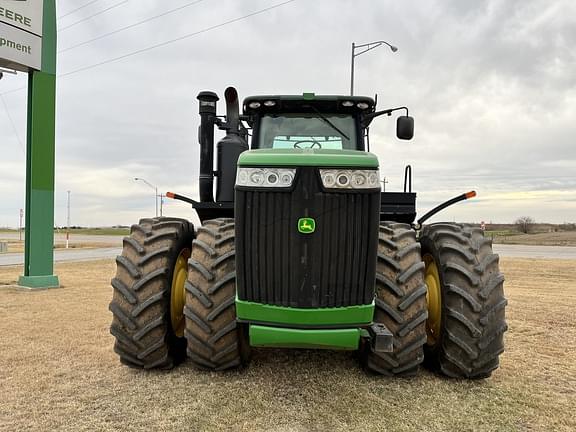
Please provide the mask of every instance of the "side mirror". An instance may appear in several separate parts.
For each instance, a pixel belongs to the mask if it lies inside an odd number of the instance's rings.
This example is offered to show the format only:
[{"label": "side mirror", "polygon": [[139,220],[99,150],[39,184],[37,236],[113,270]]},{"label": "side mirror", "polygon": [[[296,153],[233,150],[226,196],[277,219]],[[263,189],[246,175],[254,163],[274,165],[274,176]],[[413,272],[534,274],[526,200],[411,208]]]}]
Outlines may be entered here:
[{"label": "side mirror", "polygon": [[414,135],[414,118],[410,116],[400,116],[397,120],[397,138],[404,140],[411,140]]}]

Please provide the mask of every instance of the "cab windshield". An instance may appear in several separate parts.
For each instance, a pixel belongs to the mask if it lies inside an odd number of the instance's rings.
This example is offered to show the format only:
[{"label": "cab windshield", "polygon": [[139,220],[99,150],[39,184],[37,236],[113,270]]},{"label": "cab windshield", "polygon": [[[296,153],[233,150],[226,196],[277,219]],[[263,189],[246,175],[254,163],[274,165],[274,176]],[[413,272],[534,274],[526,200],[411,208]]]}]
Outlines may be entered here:
[{"label": "cab windshield", "polygon": [[283,149],[302,148],[331,149],[357,149],[356,136],[356,126],[354,118],[349,115],[316,113],[299,113],[297,114],[266,115],[261,118],[259,130],[258,148],[278,148]]}]

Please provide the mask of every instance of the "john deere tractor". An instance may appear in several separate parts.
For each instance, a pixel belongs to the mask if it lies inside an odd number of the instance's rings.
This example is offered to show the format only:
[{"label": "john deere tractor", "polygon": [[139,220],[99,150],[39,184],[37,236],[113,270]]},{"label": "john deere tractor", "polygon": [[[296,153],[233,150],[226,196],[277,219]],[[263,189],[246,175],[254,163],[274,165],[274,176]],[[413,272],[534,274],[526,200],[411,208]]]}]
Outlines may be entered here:
[{"label": "john deere tractor", "polygon": [[[241,112],[236,89],[226,89],[226,116],[217,116],[217,94],[205,91],[198,95],[201,124],[199,130],[200,158],[199,201],[171,192],[167,196],[191,204],[201,223],[195,228],[189,220],[174,218],[147,218],[134,225],[117,260],[117,276],[111,281],[114,291],[110,309],[113,314],[111,332],[116,339],[114,348],[122,363],[135,368],[170,368],[187,358],[200,369],[223,370],[248,365],[252,348],[269,347],[342,350],[354,350],[366,369],[376,374],[405,376],[415,374],[421,364],[453,378],[485,378],[498,367],[506,325],[502,275],[490,242],[476,226],[452,223],[423,224],[425,220],[447,206],[475,195],[474,191],[449,200],[417,219],[411,168],[406,167],[404,192],[382,192],[378,158],[369,151],[369,127],[374,118],[404,111],[397,119],[397,138],[407,140],[413,137],[414,122],[406,107],[377,111],[373,98],[354,96],[319,96],[309,93],[298,96],[255,96],[245,99]],[[215,129],[225,130],[225,136],[214,146]]]}]

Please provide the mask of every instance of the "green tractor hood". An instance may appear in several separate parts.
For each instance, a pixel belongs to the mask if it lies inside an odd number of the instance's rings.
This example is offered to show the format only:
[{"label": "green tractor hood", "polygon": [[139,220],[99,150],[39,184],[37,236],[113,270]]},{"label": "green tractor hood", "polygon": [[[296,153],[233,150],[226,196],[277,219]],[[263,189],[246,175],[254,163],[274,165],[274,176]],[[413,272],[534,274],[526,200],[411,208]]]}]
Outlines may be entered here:
[{"label": "green tractor hood", "polygon": [[371,153],[353,150],[311,149],[260,149],[242,152],[238,161],[238,166],[265,166],[269,167],[276,166],[310,166],[371,168],[377,169],[379,165],[378,159],[375,155]]}]

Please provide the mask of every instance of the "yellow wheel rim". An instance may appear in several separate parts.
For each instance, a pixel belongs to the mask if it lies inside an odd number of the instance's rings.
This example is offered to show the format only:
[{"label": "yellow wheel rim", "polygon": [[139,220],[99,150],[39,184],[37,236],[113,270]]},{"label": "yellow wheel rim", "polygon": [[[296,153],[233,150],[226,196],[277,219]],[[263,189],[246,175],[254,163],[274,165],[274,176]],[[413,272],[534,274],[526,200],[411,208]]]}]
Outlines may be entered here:
[{"label": "yellow wheel rim", "polygon": [[184,337],[185,321],[184,317],[185,295],[185,283],[187,279],[187,264],[191,254],[190,249],[183,249],[180,253],[177,259],[174,267],[171,290],[170,310],[172,329],[177,337]]},{"label": "yellow wheel rim", "polygon": [[428,317],[426,326],[427,334],[427,341],[428,345],[434,346],[439,342],[441,330],[442,307],[441,286],[440,278],[438,268],[436,262],[431,254],[425,254],[423,258],[425,265],[425,282],[427,286],[427,297]]}]

